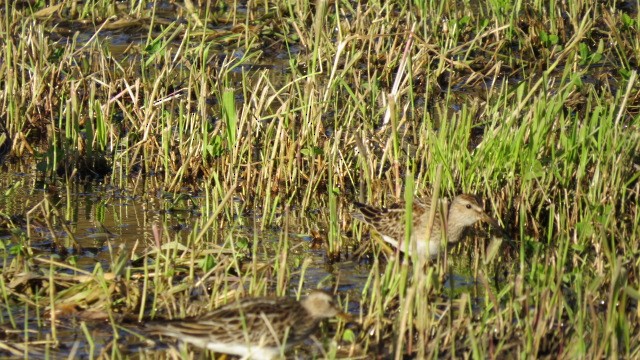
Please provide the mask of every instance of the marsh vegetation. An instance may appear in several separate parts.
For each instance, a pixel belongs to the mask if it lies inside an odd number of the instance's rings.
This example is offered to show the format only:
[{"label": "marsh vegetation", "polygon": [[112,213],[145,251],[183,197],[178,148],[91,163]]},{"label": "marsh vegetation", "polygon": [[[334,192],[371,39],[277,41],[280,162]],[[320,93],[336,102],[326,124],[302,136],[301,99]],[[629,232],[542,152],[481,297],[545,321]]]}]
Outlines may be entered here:
[{"label": "marsh vegetation", "polygon": [[[290,356],[326,358],[640,358],[640,205],[640,87],[637,76],[640,44],[640,19],[636,2],[379,1],[87,1],[5,1],[0,7],[0,246],[2,273],[0,277],[0,356],[39,358],[194,357],[206,351],[177,345],[165,348],[137,327],[146,320],[197,315],[237,298],[268,295],[298,297],[318,287],[336,294],[341,309],[353,315],[353,321],[327,320],[315,337],[320,345],[293,349]],[[443,198],[469,192],[483,198],[485,211],[503,225],[509,244],[491,228],[476,226],[459,244],[426,266],[414,266],[410,258],[384,252],[375,231],[351,218],[354,200],[384,207],[415,195],[430,197],[434,193]]]}]

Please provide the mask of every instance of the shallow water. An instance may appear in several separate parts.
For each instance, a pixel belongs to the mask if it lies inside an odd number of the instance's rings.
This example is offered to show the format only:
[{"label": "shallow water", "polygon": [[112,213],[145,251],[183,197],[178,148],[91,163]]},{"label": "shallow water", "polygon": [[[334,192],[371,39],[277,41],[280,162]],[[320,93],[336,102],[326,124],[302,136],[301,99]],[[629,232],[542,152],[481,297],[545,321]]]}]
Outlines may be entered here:
[{"label": "shallow water", "polygon": [[[126,262],[128,268],[141,268],[144,254],[153,251],[158,243],[187,244],[209,215],[204,194],[186,190],[179,195],[163,193],[162,178],[126,178],[127,185],[115,185],[109,176],[102,180],[64,184],[60,180],[40,179],[34,165],[0,165],[0,226],[0,240],[3,246],[3,280],[12,293],[5,296],[0,314],[4,340],[9,348],[0,350],[0,355],[21,357],[25,352],[36,358],[86,358],[118,352],[141,357],[163,355],[165,350],[155,353],[158,344],[149,344],[144,337],[136,336],[137,324],[126,319],[106,320],[104,312],[98,311],[93,319],[86,309],[104,309],[104,304],[84,304],[82,298],[76,301],[78,309],[67,309],[53,321],[48,308],[48,270],[53,261],[57,266],[56,275],[65,274],[73,276],[100,271],[118,273],[112,268],[121,253],[131,253],[133,258]],[[315,231],[320,233],[320,241],[326,240],[328,211],[326,204],[320,203],[313,212],[290,211],[286,218],[284,209],[261,230],[262,215],[259,209],[237,211],[236,217],[229,216],[207,231],[204,237],[207,244],[222,246],[229,250],[229,238],[239,248],[255,241],[260,244],[256,256],[261,263],[277,257],[277,247],[285,234],[290,243],[286,261],[292,275],[287,281],[288,295],[319,288],[335,291],[341,299],[349,298],[348,311],[357,316],[361,308],[360,301],[372,273],[384,274],[387,265],[385,256],[375,262],[370,255],[361,259],[351,256],[360,241],[343,234],[344,249],[338,260],[329,261],[323,246],[312,246]],[[458,257],[450,258],[452,269],[445,280],[443,298],[457,298],[461,292],[470,292],[476,306],[482,306],[483,290],[475,280],[477,273],[471,258],[476,248],[467,246]],[[270,69],[268,75],[276,85],[291,68],[289,56],[298,54],[302,48],[294,42],[286,48],[279,42],[265,47],[260,57],[244,62],[232,71],[239,79],[249,70]],[[135,63],[138,55],[124,54],[130,46],[144,47],[149,29],[131,22],[130,26],[102,31],[97,38],[115,59]],[[49,35],[61,48],[76,41],[81,46],[94,36],[95,26],[77,22],[56,24]],[[211,48],[219,57],[212,56],[209,61],[221,61],[227,57],[237,59],[245,55],[245,49],[229,46],[224,42]],[[176,20],[176,4],[161,1],[155,3],[158,19],[171,23]],[[461,110],[457,99],[451,99],[442,117]],[[187,289],[193,293],[193,303],[206,301],[206,293],[201,289]],[[45,206],[55,208],[61,216],[46,220]],[[230,24],[221,22],[208,25],[219,31],[230,31]],[[3,231],[10,218],[22,231]],[[15,273],[12,268],[30,268],[31,274]],[[242,208],[243,202],[237,200],[226,208]],[[482,131],[473,135],[472,143],[480,143]],[[453,93],[464,98],[463,89],[454,88]],[[304,262],[308,263],[302,279],[300,268]],[[334,136],[331,126],[326,127],[326,136]],[[28,293],[24,302],[16,301],[22,293]],[[247,16],[240,4],[237,16]],[[417,95],[416,103],[428,101],[421,95]],[[273,296],[275,285],[270,282],[269,294]],[[327,123],[332,123],[334,114],[327,114]],[[160,36],[157,29],[152,29],[152,37]],[[434,121],[439,122],[438,112],[434,112]],[[177,39],[172,45],[177,49],[180,44]],[[124,327],[114,330],[114,324]],[[30,303],[32,297],[39,302]]]},{"label": "shallow water", "polygon": [[[171,240],[182,239],[185,243],[202,217],[202,211],[195,207],[179,211],[172,209],[167,211],[168,196],[160,192],[117,188],[105,182],[91,182],[71,185],[68,192],[62,183],[57,183],[57,190],[52,190],[52,184],[36,180],[34,174],[26,174],[24,169],[5,167],[0,175],[0,211],[6,217],[18,220],[31,211],[29,224],[42,220],[41,203],[46,196],[68,220],[66,225],[81,247],[77,250],[58,221],[52,221],[52,232],[42,225],[31,225],[31,236],[27,238],[26,218],[20,228],[26,232],[2,233],[0,239],[3,244],[3,272],[9,272],[14,261],[28,261],[29,257],[19,256],[19,248],[27,244],[34,257],[42,260],[34,261],[33,273],[46,277],[47,260],[69,265],[69,271],[57,271],[71,275],[79,274],[73,268],[93,272],[99,264],[104,271],[112,271],[113,258],[120,248],[131,249],[140,256],[155,246],[153,226],[166,229],[171,233],[162,235]],[[1,315],[6,341],[12,344],[30,343],[28,351],[32,357],[89,357],[110,349],[116,343],[120,352],[135,354],[139,351],[154,351],[159,344],[151,344],[127,331],[136,332],[137,323],[118,318],[116,323],[125,325],[119,332],[121,338],[114,343],[114,329],[101,312],[95,320],[87,319],[82,299],[78,300],[76,309],[58,315],[55,328],[57,343],[50,342],[52,336],[51,315],[48,310],[49,298],[40,298],[41,304],[27,307],[11,300],[4,304]],[[329,262],[324,248],[312,248],[312,229],[321,229],[320,216],[306,216],[292,212],[287,226],[290,244],[287,264],[292,268],[288,288],[291,296],[297,292],[301,278],[299,268],[301,263],[308,263],[301,288],[303,293],[317,287],[336,291],[340,298],[349,298],[348,311],[357,316],[360,310],[359,300],[372,272],[378,271],[381,275],[385,270],[384,255],[375,269],[370,256],[357,259],[343,254],[339,261]],[[283,236],[283,226],[275,226],[263,231],[248,225],[260,220],[260,215],[239,220],[226,228],[208,230],[212,239],[226,239],[230,230],[237,239],[258,240],[268,253],[259,253],[258,257],[269,258],[275,255],[273,250]],[[458,261],[444,286],[452,298],[463,291],[469,291],[478,295],[470,261]],[[14,278],[3,278],[6,283],[20,278],[21,274],[14,274]],[[95,348],[87,340],[87,334],[91,334]],[[22,287],[14,284],[8,287],[17,291]],[[200,199],[197,194],[192,194],[192,202]],[[52,246],[56,243],[65,245],[61,248]],[[278,223],[282,224],[286,221],[282,216]],[[46,281],[37,284],[46,288]],[[58,238],[55,242],[52,233]],[[22,350],[18,347],[15,354]]]}]

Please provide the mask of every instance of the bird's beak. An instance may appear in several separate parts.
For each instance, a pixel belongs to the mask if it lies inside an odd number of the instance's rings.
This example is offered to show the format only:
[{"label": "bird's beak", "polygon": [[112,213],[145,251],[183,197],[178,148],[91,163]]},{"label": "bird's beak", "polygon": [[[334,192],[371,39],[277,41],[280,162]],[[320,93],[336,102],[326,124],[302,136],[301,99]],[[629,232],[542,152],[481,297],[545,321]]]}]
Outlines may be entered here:
[{"label": "bird's beak", "polygon": [[483,213],[482,220],[485,222],[490,224],[492,226],[501,229],[501,227],[496,219],[493,218],[489,216],[485,213]]},{"label": "bird's beak", "polygon": [[498,230],[504,237],[508,239],[510,238],[504,228],[499,224],[497,220],[491,217],[485,213],[483,213],[482,220],[483,221],[489,224],[494,228]]}]

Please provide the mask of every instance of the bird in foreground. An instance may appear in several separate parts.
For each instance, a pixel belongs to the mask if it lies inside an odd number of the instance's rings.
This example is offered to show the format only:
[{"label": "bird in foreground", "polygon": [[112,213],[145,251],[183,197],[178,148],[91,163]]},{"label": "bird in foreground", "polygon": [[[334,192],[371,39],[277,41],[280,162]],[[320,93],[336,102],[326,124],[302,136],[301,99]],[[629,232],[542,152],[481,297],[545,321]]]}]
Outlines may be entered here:
[{"label": "bird in foreground", "polygon": [[[419,259],[435,258],[441,250],[441,241],[443,226],[446,230],[446,239],[449,244],[458,242],[462,236],[465,229],[479,221],[484,221],[501,230],[497,221],[485,213],[477,197],[466,194],[462,194],[455,197],[449,206],[446,202],[440,201],[443,211],[448,208],[446,223],[443,223],[440,209],[436,209],[434,220],[431,227],[431,234],[427,237],[427,231],[431,206],[430,200],[414,200],[412,205],[413,209],[412,217],[413,227],[408,248],[410,256],[415,250]],[[405,215],[406,209],[404,203],[398,203],[388,208],[379,208],[356,202],[355,205],[358,211],[351,216],[370,225],[377,231],[386,242],[404,252],[406,246],[402,243],[405,237]]]},{"label": "bird in foreground", "polygon": [[288,297],[276,298],[263,297],[253,298],[244,298],[238,301],[224,305],[201,317],[189,318],[178,320],[157,321],[144,326],[152,333],[172,337],[218,353],[223,353],[240,356],[244,359],[271,359],[278,356],[288,348],[305,340],[316,330],[321,320],[333,317],[348,317],[336,305],[332,296],[322,290],[314,290],[304,299],[300,301]]}]

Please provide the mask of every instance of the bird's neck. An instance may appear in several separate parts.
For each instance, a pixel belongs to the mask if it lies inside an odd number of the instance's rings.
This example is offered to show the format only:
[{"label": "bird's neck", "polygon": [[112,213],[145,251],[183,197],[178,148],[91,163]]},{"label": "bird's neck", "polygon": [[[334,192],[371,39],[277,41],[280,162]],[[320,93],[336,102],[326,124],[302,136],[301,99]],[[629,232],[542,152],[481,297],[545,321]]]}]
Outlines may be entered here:
[{"label": "bird's neck", "polygon": [[445,206],[448,206],[447,218],[445,222],[446,231],[447,235],[447,242],[452,243],[458,242],[464,230],[464,226],[462,226],[459,220],[455,218],[456,213],[453,213],[451,203],[447,202]]},{"label": "bird's neck", "polygon": [[452,243],[458,242],[464,230],[464,227],[456,224],[449,219],[448,220],[446,225],[447,233],[447,242]]}]

